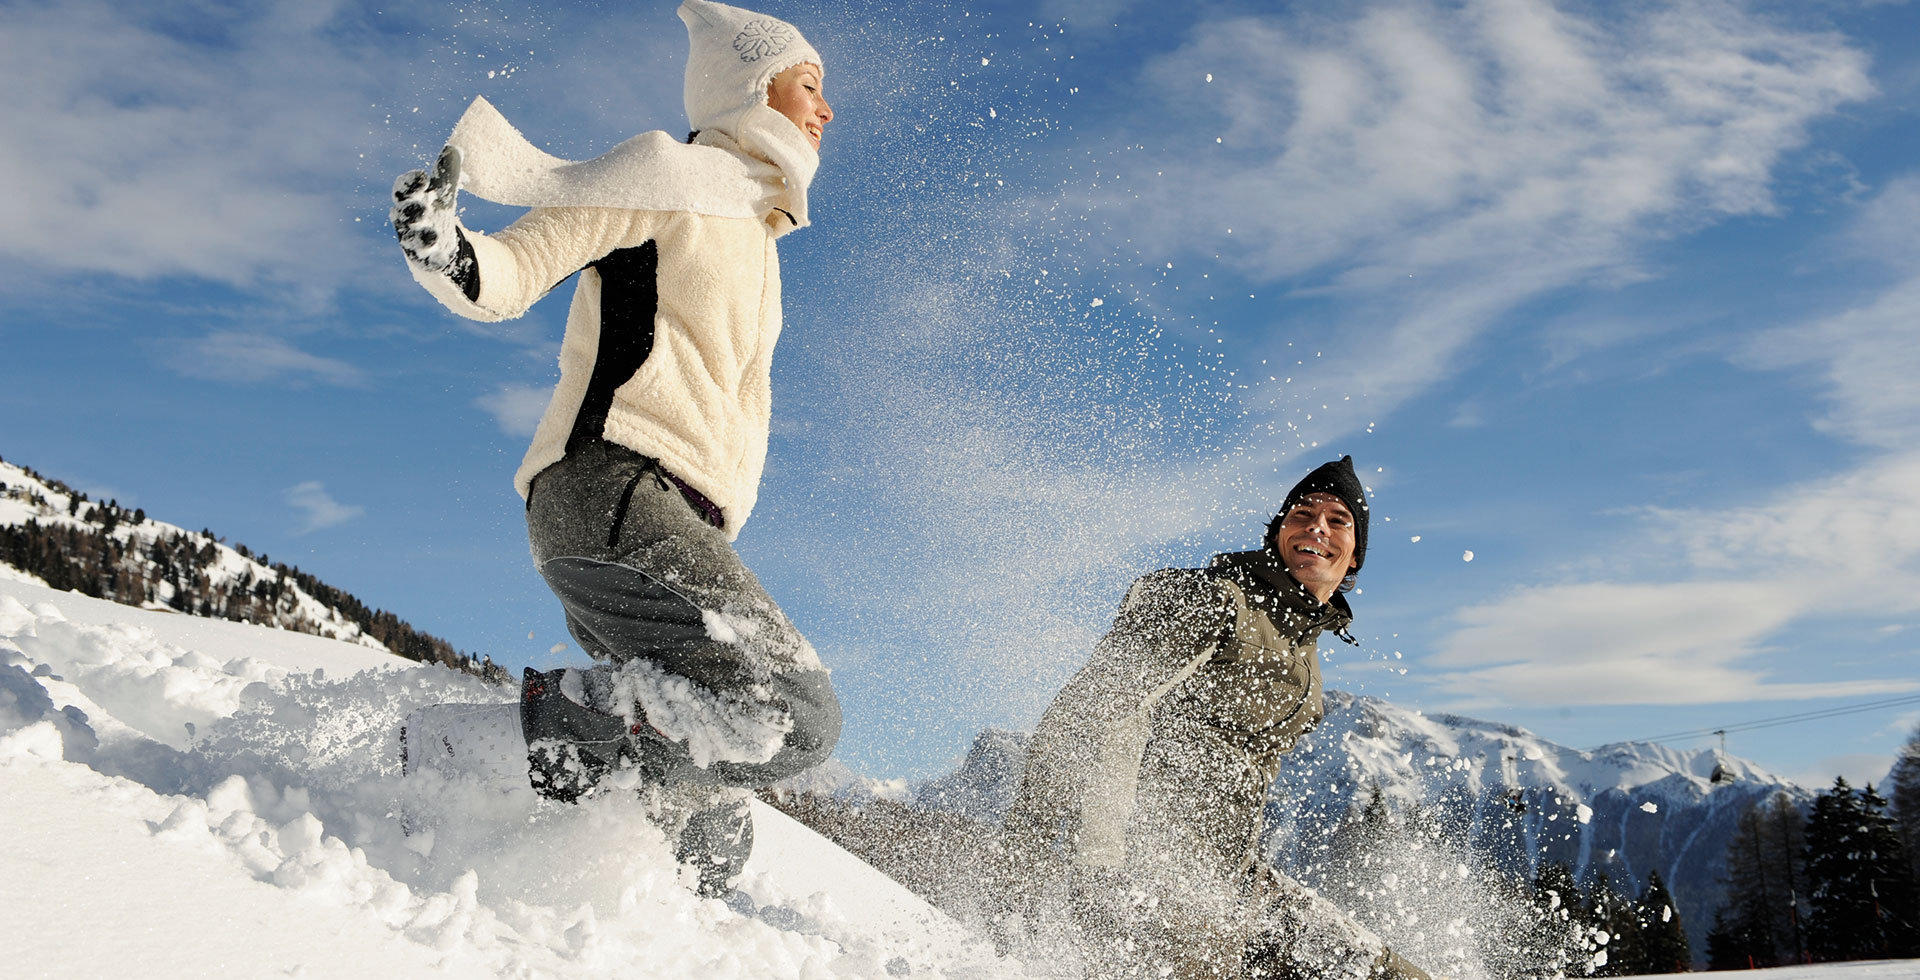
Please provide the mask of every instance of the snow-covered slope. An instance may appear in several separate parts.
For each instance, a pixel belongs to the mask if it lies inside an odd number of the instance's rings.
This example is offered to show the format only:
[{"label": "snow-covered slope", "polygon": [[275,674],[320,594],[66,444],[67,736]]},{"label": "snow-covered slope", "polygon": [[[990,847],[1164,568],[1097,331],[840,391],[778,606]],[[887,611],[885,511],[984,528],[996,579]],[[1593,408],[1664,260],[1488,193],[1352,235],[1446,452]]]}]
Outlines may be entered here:
[{"label": "snow-covered slope", "polygon": [[[1019,969],[892,882],[770,808],[756,807],[759,842],[738,896],[729,903],[696,898],[681,878],[667,843],[635,799],[610,797],[570,807],[488,788],[400,779],[395,729],[404,713],[427,702],[495,700],[498,691],[458,671],[412,664],[364,646],[259,627],[140,611],[16,581],[0,581],[0,917],[8,926],[5,976],[300,977],[428,976],[773,978],[1018,977]],[[420,821],[411,836],[400,831],[400,812]]]},{"label": "snow-covered slope", "polygon": [[132,606],[263,625],[337,639],[406,657],[501,676],[498,670],[458,653],[445,641],[420,632],[392,613],[369,608],[351,595],[293,567],[277,563],[240,545],[231,547],[210,531],[191,531],[108,501],[94,501],[65,485],[15,464],[0,460],[0,578],[71,589]]}]

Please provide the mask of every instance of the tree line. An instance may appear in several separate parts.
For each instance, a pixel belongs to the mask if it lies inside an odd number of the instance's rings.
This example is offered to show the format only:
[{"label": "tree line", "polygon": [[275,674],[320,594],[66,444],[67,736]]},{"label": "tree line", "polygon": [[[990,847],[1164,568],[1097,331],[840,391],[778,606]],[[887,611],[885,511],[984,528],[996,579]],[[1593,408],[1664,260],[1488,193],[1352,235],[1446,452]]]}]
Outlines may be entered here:
[{"label": "tree line", "polygon": [[[61,483],[25,469],[28,474],[67,498],[66,521],[30,519],[21,524],[0,526],[0,562],[41,578],[52,588],[135,606],[164,606],[186,614],[270,626],[321,636],[321,624],[301,606],[301,593],[334,612],[397,655],[417,662],[436,663],[504,682],[507,673],[488,659],[458,651],[445,640],[419,630],[392,612],[370,607],[347,591],[326,584],[313,575],[237,545],[231,550],[246,560],[238,573],[221,569],[222,540],[209,529],[197,534],[151,525],[143,509],[125,510],[114,500],[95,502]],[[17,499],[51,518],[60,512],[53,502],[30,486],[10,486],[0,481],[0,499]],[[124,533],[123,528],[145,529],[144,533]]]},{"label": "tree line", "polygon": [[1803,809],[1782,794],[1745,810],[1725,856],[1729,901],[1718,911],[1706,944],[1710,969],[1742,969],[1804,963],[1920,956],[1920,839],[1920,732],[1918,728],[1902,749],[1887,782],[1892,798],[1885,797],[1870,783],[1858,790],[1841,778]]}]

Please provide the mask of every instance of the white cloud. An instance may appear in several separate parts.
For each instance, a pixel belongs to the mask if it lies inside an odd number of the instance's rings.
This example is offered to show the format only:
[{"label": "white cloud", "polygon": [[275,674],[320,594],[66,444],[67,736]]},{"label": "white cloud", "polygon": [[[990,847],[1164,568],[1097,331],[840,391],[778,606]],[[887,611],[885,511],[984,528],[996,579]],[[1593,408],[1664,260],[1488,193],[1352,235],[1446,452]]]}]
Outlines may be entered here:
[{"label": "white cloud", "polygon": [[1920,175],[1906,175],[1889,182],[1873,200],[1862,207],[1855,224],[1841,240],[1839,250],[1850,257],[1867,259],[1911,273],[1920,268]]},{"label": "white cloud", "polygon": [[[1739,362],[1755,368],[1811,368],[1823,386],[1829,410],[1814,422],[1819,428],[1851,442],[1891,450],[1920,445],[1920,354],[1920,263],[1910,251],[1890,253],[1915,266],[1909,278],[1859,306],[1806,325],[1768,331],[1755,338],[1738,355]],[[1920,224],[1920,195],[1909,199],[1911,188],[1904,185],[1868,211],[1870,215],[1902,214]],[[1877,219],[1868,219],[1866,226],[1881,224]]]},{"label": "white cloud", "polygon": [[341,524],[361,516],[364,512],[364,507],[344,505],[336,501],[319,481],[307,481],[286,489],[285,496],[287,503],[303,514],[304,519],[296,534],[304,534]]},{"label": "white cloud", "polygon": [[1650,561],[1615,555],[1606,564],[1642,578],[1519,589],[1500,599],[1465,609],[1432,663],[1442,671],[1435,684],[1476,707],[1491,704],[1681,704],[1858,696],[1920,689],[1920,680],[1902,676],[1823,682],[1774,680],[1769,673],[1768,639],[1791,624],[1819,615],[1910,616],[1920,611],[1920,453],[1886,457],[1828,480],[1779,490],[1767,502],[1745,507],[1636,511],[1635,540],[1673,542]]},{"label": "white cloud", "polygon": [[0,7],[0,133],[0,257],[29,271],[18,278],[103,274],[140,280],[186,276],[270,293],[283,306],[292,290],[306,302],[373,281],[412,291],[384,225],[385,197],[394,175],[429,159],[467,99],[482,89],[542,142],[564,155],[601,151],[629,134],[635,117],[677,131],[685,37],[667,7],[611,18],[602,10],[523,11],[507,17],[485,11],[382,9],[354,0],[275,0],[246,4],[116,3],[109,0],[27,0]]},{"label": "white cloud", "polygon": [[474,399],[473,404],[489,413],[504,433],[515,436],[532,437],[551,396],[551,388],[519,384],[502,384],[492,392]]},{"label": "white cloud", "polygon": [[350,171],[352,137],[366,132],[367,68],[323,31],[333,6],[290,3],[220,10],[224,23],[195,23],[213,14],[80,1],[69,3],[22,3],[0,8],[0,81],[11,95],[0,106],[0,182],[10,189],[0,200],[0,257],[57,272],[103,272],[137,279],[182,274],[241,286],[268,280],[313,286],[355,266],[352,229],[329,194],[330,184]]},{"label": "white cloud", "polygon": [[1845,778],[1851,787],[1858,791],[1871,782],[1884,798],[1889,789],[1881,784],[1893,765],[1894,756],[1887,754],[1856,753],[1827,757],[1782,775],[1803,787],[1818,792],[1825,792],[1833,787],[1836,777]]},{"label": "white cloud", "polygon": [[362,370],[346,362],[305,352],[280,337],[234,332],[217,332],[198,339],[171,341],[161,359],[168,367],[186,376],[235,383],[263,383],[283,380],[312,381],[343,387],[361,387],[368,383]]},{"label": "white cloud", "polygon": [[[1911,677],[1821,683],[1771,681],[1765,669],[1766,639],[1791,624],[1824,615],[1844,615],[1865,625],[1893,617],[1898,625],[1920,610],[1920,398],[1912,379],[1920,376],[1920,274],[1849,310],[1802,325],[1764,332],[1735,355],[1747,367],[1806,370],[1819,379],[1828,409],[1815,422],[1822,430],[1875,451],[1852,468],[1826,478],[1774,490],[1761,502],[1686,509],[1643,509],[1633,513],[1636,540],[1672,542],[1649,562],[1630,554],[1607,557],[1615,580],[1525,589],[1461,612],[1459,629],[1444,641],[1437,665],[1451,671],[1439,684],[1458,695],[1502,703],[1684,703],[1860,695],[1920,689]],[[1887,216],[1913,213],[1912,183],[1902,181],[1869,205],[1847,241],[1897,230]]]},{"label": "white cloud", "polygon": [[[1745,213],[1771,210],[1770,169],[1782,153],[1803,143],[1808,122],[1872,91],[1863,54],[1832,35],[1791,32],[1728,2],[1641,7],[1612,21],[1580,18],[1538,0],[1484,0],[1459,6],[1404,4],[1373,7],[1351,21],[1317,29],[1272,16],[1202,25],[1184,47],[1150,65],[1149,78],[1186,98],[1201,126],[1214,126],[1229,152],[1193,154],[1174,180],[1150,185],[1140,223],[1209,249],[1235,243],[1229,258],[1273,279],[1332,263],[1369,282],[1381,273],[1529,254],[1583,268],[1620,261],[1619,236],[1655,219],[1696,212]],[[1253,235],[1229,241],[1222,232],[1237,220]]]},{"label": "white cloud", "polygon": [[1913,711],[1899,715],[1883,730],[1884,734],[1898,739],[1900,744],[1904,745],[1908,739],[1920,734],[1920,711]]},{"label": "white cloud", "polygon": [[1755,580],[1790,582],[1812,602],[1837,610],[1896,615],[1920,610],[1920,452],[1879,457],[1857,469],[1829,479],[1776,491],[1772,500],[1759,505],[1712,510],[1655,512],[1668,527],[1669,540],[1678,541],[1692,566],[1710,575],[1743,573]]},{"label": "white cloud", "polygon": [[[1461,353],[1519,305],[1565,286],[1635,280],[1644,245],[1729,215],[1772,213],[1774,167],[1806,141],[1808,124],[1874,92],[1864,52],[1833,34],[1793,30],[1737,1],[1613,6],[1582,15],[1540,0],[1478,0],[1462,4],[1374,4],[1348,19],[1272,15],[1202,23],[1179,49],[1149,63],[1145,86],[1168,100],[1151,118],[1179,149],[1148,164],[1103,210],[1125,238],[1219,257],[1254,278],[1338,293],[1351,304],[1341,326],[1343,343],[1316,373],[1319,390],[1369,397],[1365,411],[1376,418],[1456,371]],[[1317,415],[1310,438],[1330,439],[1361,424],[1358,415],[1337,408]],[[1275,411],[1296,400],[1295,392],[1273,385],[1259,397]]]},{"label": "white cloud", "polygon": [[1593,583],[1522,589],[1503,599],[1463,610],[1461,624],[1429,662],[1443,671],[1435,686],[1461,699],[1464,707],[1507,705],[1693,704],[1872,695],[1891,691],[1920,690],[1920,681],[1902,678],[1819,682],[1774,682],[1754,663],[1767,637],[1792,620],[1822,607],[1818,596],[1794,581],[1702,581],[1654,584]]}]

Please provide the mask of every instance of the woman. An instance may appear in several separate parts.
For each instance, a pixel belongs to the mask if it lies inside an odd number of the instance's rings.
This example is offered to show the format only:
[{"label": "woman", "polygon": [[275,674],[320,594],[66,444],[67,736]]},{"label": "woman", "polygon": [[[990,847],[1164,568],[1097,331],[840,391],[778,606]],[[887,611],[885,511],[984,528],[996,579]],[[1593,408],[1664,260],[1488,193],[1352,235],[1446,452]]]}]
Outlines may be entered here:
[{"label": "woman", "polygon": [[[616,770],[636,771],[660,804],[682,861],[699,867],[702,894],[722,895],[752,848],[746,792],[824,761],[840,733],[840,713],[825,668],[730,546],[754,505],[769,438],[771,355],[782,324],[776,238],[807,224],[807,191],[831,109],[824,96],[822,59],[791,24],[725,4],[686,0],[678,10],[691,36],[684,101],[695,132],[684,145],[659,131],[636,136],[596,160],[569,164],[536,149],[479,98],[456,126],[432,176],[415,170],[396,181],[392,220],[416,279],[451,310],[477,320],[518,317],[560,281],[579,273],[560,355],[561,377],[518,473],[534,560],[564,608],[571,633],[599,664],[589,670],[526,671],[521,709],[533,787],[551,799],[574,801]],[[454,215],[454,191],[461,186],[483,198],[533,209],[495,236],[465,230]]]}]

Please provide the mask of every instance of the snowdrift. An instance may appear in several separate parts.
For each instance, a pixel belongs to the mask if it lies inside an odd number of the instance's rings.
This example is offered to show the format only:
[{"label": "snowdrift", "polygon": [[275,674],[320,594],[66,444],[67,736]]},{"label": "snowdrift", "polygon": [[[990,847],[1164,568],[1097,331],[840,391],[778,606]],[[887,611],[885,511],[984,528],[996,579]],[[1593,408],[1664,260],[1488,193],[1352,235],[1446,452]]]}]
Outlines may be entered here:
[{"label": "snowdrift", "polygon": [[[423,704],[512,697],[460,672],[413,664],[362,645],[259,627],[133,609],[17,581],[0,581],[0,874],[12,976],[480,976],[716,978],[1019,977],[1022,969],[889,879],[773,809],[756,805],[758,844],[738,894],[726,902],[696,898],[638,800],[607,798],[572,807],[457,781],[401,780],[395,729],[405,713]],[[421,821],[403,834],[401,814]]]}]

